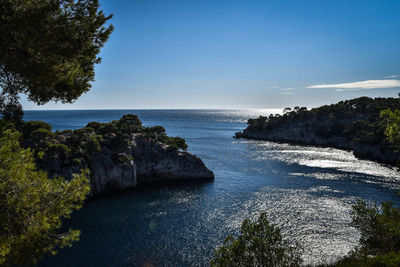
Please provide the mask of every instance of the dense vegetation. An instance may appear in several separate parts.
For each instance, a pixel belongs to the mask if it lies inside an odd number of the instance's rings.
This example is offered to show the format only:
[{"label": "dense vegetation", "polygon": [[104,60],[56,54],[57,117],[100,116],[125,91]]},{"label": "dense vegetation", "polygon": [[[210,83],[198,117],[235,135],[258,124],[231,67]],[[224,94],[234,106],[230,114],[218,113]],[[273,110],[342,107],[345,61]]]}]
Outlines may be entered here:
[{"label": "dense vegetation", "polygon": [[70,229],[64,233],[60,233],[61,222],[62,218],[69,217],[72,211],[80,208],[89,190],[89,183],[86,175],[74,175],[73,179],[67,181],[60,177],[47,178],[47,172],[37,171],[31,150],[21,148],[18,141],[20,133],[10,130],[1,131],[0,144],[0,265],[4,266],[29,265],[33,264],[45,254],[53,254],[60,248],[70,245],[79,238],[80,231]]},{"label": "dense vegetation", "polygon": [[301,123],[304,128],[322,138],[337,137],[345,137],[349,142],[353,142],[361,144],[374,144],[387,145],[389,144],[385,135],[385,130],[387,125],[386,121],[381,118],[381,111],[388,109],[394,110],[400,108],[400,100],[397,98],[376,98],[362,97],[339,102],[331,105],[327,105],[309,110],[304,107],[295,107],[293,110],[289,108],[284,109],[283,115],[278,114],[267,117],[261,116],[256,119],[248,119],[248,129],[257,131],[278,129],[289,125]]}]

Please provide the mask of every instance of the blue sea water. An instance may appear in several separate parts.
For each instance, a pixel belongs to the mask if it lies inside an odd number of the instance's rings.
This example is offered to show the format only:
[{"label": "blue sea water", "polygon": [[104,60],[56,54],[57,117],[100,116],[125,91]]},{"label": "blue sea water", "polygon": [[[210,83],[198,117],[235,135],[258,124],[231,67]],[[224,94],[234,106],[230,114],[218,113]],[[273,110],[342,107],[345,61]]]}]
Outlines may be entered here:
[{"label": "blue sea water", "polygon": [[304,246],[304,263],[313,264],[332,261],[349,252],[358,243],[359,233],[350,226],[351,216],[351,206],[359,198],[377,202],[391,200],[399,205],[399,198],[396,193],[400,186],[398,172],[392,168],[369,161],[355,159],[351,152],[334,149],[283,144],[262,141],[237,140],[232,138],[235,132],[245,128],[247,119],[270,114],[276,110],[75,110],[71,111],[26,111],[24,120],[42,120],[51,124],[54,130],[81,128],[91,121],[109,122],[129,113],[137,114],[146,126],[163,125],[170,136],[180,136],[186,139],[190,152],[198,155],[215,174],[215,181],[189,184],[175,183],[149,185],[111,195],[102,196],[89,200],[83,209],[75,213],[66,225],[82,231],[80,240],[73,247],[62,250],[56,256],[48,257],[38,265],[41,266],[207,266],[213,255],[214,248],[222,243],[227,234],[237,234],[244,218],[256,218],[262,212],[267,212],[270,221],[280,226],[284,237],[290,240],[296,240]]}]

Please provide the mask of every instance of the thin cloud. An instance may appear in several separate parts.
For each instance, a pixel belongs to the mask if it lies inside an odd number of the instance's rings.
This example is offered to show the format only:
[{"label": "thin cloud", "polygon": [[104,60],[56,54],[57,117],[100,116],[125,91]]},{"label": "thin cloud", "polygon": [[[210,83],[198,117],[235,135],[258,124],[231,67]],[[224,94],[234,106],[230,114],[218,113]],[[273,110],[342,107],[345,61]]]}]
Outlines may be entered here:
[{"label": "thin cloud", "polygon": [[284,95],[292,95],[296,93],[292,92],[282,92],[279,94]]},{"label": "thin cloud", "polygon": [[389,79],[393,78],[398,78],[400,75],[390,75],[388,76],[384,77]]},{"label": "thin cloud", "polygon": [[285,91],[291,91],[295,89],[296,88],[283,88],[278,90]]},{"label": "thin cloud", "polygon": [[348,83],[330,84],[320,84],[308,86],[307,88],[334,88],[352,90],[372,89],[383,88],[387,88],[400,87],[400,80],[390,79],[386,80],[371,80],[352,82]]}]

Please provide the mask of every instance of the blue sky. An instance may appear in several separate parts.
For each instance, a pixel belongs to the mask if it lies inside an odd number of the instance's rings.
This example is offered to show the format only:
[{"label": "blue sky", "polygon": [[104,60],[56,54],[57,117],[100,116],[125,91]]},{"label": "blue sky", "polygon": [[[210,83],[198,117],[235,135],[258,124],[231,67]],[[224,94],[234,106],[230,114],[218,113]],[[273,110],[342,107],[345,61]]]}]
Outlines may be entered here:
[{"label": "blue sky", "polygon": [[100,54],[104,62],[96,66],[96,79],[91,90],[74,103],[65,105],[50,103],[39,107],[23,99],[24,109],[89,109],[196,108],[278,108],[295,105],[312,107],[361,96],[381,97],[396,96],[400,90],[400,0],[357,1],[347,0],[316,0],[268,1],[244,0],[240,1],[206,0],[187,0],[183,1],[161,0],[140,0],[132,1],[100,0],[101,7],[106,14],[113,13],[114,17],[111,22],[116,28]]}]

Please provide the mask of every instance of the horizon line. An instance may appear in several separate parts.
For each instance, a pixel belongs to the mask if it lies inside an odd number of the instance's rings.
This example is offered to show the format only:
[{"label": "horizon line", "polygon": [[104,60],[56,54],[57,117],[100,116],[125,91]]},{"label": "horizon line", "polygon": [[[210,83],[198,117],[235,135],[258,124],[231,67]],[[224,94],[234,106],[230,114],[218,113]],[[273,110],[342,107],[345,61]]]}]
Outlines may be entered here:
[{"label": "horizon line", "polygon": [[73,111],[94,110],[272,110],[277,109],[275,110],[281,109],[285,109],[283,108],[107,108],[103,109],[97,108],[79,108],[75,109],[25,109],[22,111]]}]

